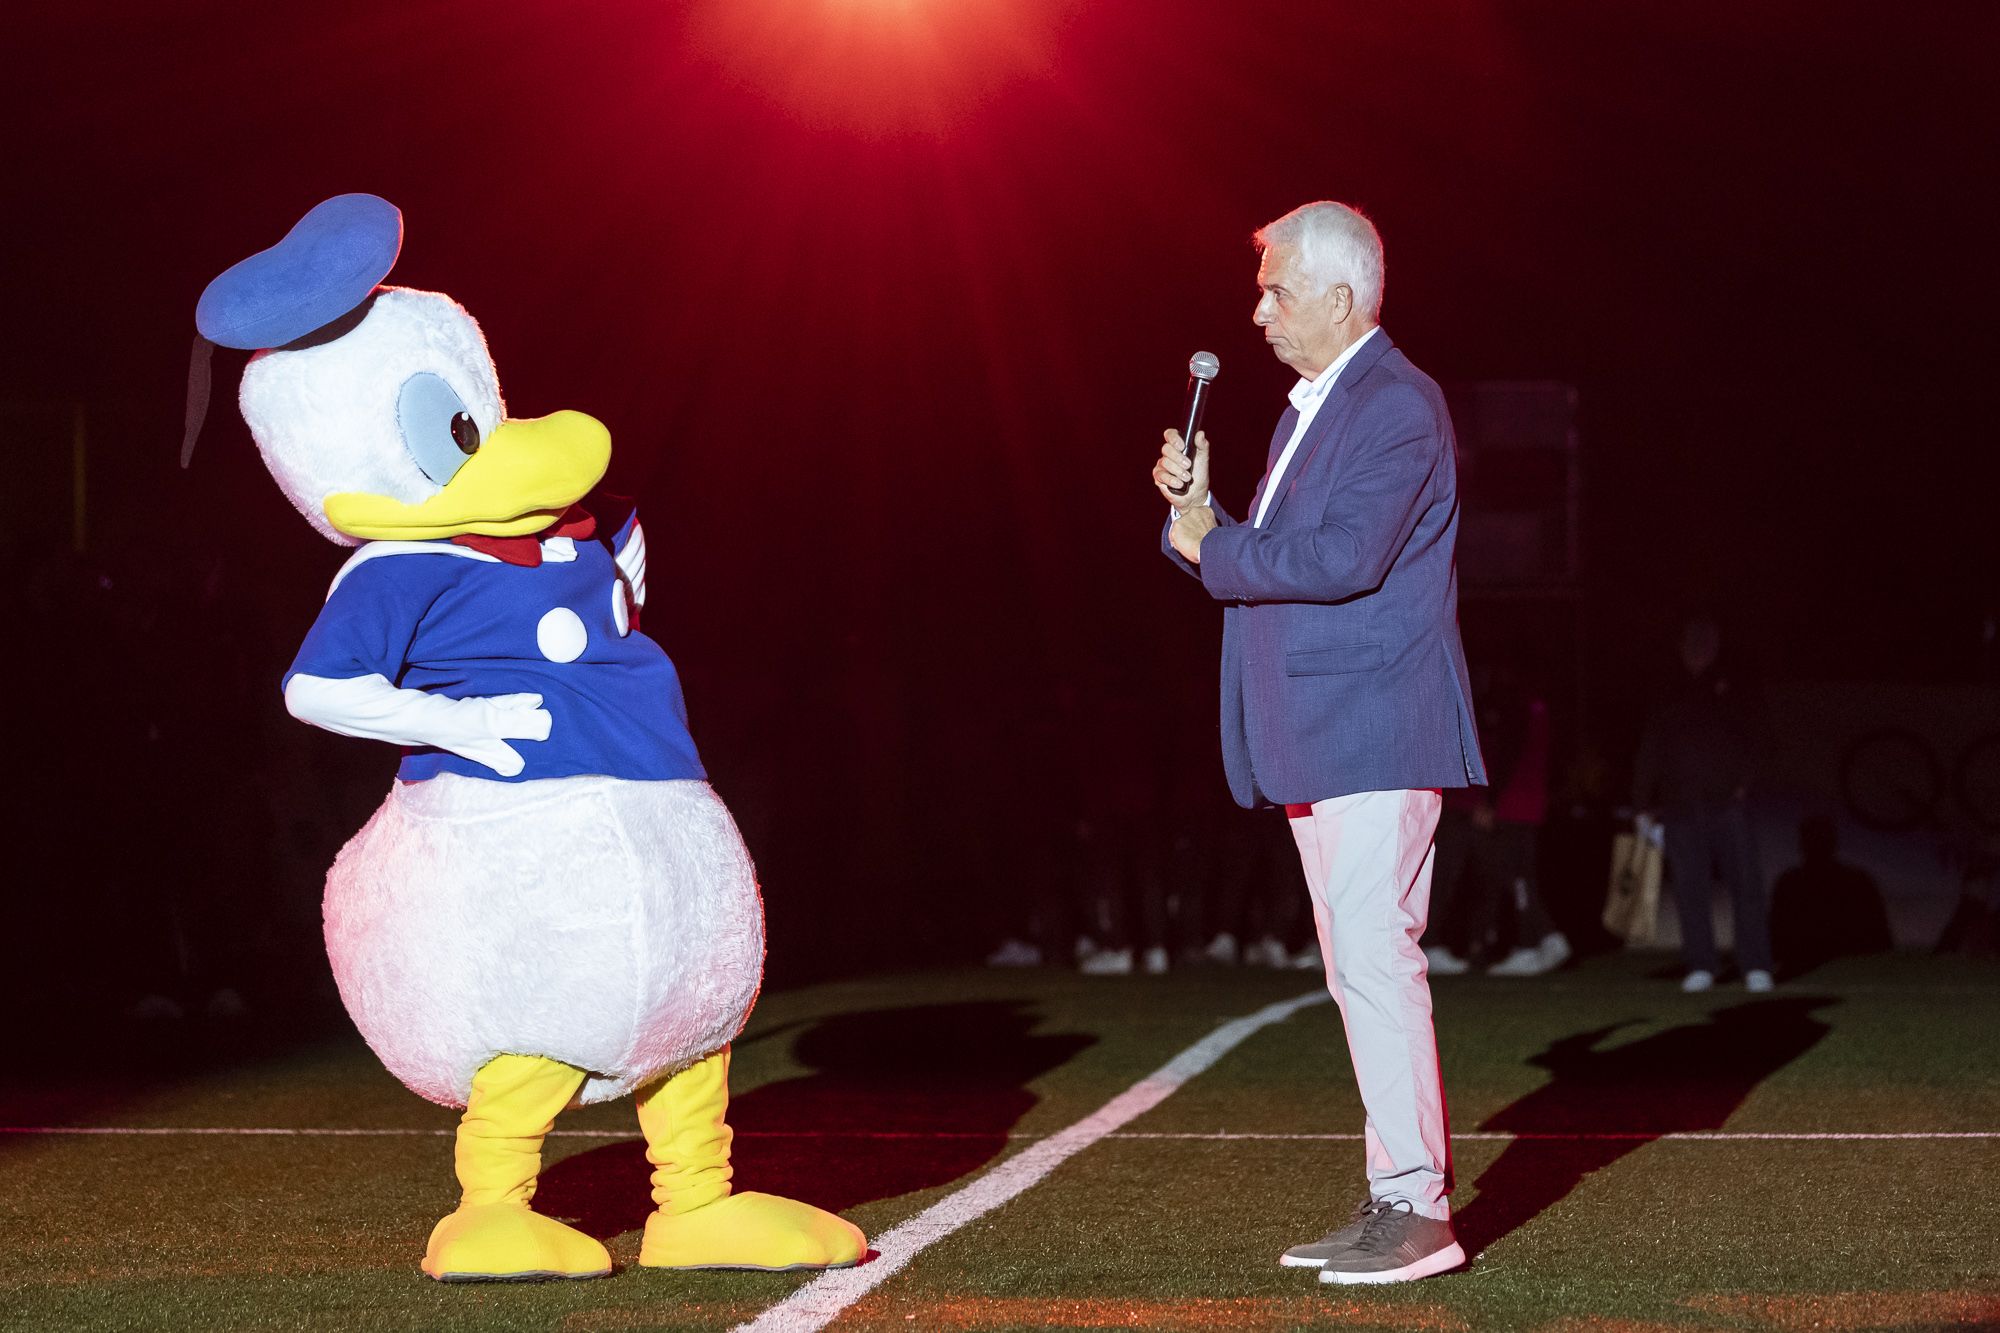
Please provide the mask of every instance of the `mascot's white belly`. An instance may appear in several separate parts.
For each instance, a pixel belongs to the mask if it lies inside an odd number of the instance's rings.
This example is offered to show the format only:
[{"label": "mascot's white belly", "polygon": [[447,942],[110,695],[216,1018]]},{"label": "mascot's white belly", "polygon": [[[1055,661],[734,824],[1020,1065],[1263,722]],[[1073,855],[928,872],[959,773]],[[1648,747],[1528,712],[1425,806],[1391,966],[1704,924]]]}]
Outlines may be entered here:
[{"label": "mascot's white belly", "polygon": [[719,1049],[740,1031],[759,989],[764,946],[761,905],[752,863],[726,807],[705,782],[572,777],[506,784],[447,774],[417,783],[397,783],[384,803],[342,851],[328,875],[324,907],[326,943],[341,996],[358,1028],[389,1070],[415,1092],[442,1105],[464,1106],[474,1073],[497,1053],[540,1055],[591,1071],[578,1099],[586,1103],[611,1099]]}]

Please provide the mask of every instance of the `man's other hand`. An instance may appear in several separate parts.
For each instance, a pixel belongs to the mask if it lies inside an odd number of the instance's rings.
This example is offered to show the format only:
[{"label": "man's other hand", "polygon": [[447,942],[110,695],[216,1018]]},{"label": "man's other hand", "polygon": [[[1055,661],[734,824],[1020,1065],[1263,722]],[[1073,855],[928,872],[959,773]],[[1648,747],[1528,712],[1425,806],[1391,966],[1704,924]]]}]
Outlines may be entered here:
[{"label": "man's other hand", "polygon": [[[1183,454],[1180,431],[1170,429],[1164,432],[1164,443],[1159,460],[1153,469],[1152,477],[1163,498],[1174,508],[1183,510],[1207,504],[1209,496],[1209,448],[1204,431],[1196,431],[1194,452],[1192,460]],[[1189,482],[1184,493],[1175,494],[1171,488]]]},{"label": "man's other hand", "polygon": [[1203,538],[1218,526],[1213,510],[1206,504],[1183,510],[1171,526],[1170,539],[1174,549],[1192,564],[1200,564],[1200,545]]}]

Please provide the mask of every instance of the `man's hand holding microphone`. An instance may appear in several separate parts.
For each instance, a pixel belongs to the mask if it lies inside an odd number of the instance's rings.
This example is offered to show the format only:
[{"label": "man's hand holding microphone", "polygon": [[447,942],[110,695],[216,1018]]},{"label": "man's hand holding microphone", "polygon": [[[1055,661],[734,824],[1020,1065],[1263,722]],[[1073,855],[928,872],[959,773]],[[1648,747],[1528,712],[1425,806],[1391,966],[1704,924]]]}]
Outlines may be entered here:
[{"label": "man's hand holding microphone", "polygon": [[[1184,425],[1181,430],[1166,430],[1160,460],[1153,470],[1153,481],[1176,514],[1169,536],[1174,550],[1190,563],[1199,564],[1201,539],[1218,525],[1210,501],[1208,442],[1200,426],[1210,387],[1219,373],[1219,360],[1213,354],[1202,350],[1190,358],[1188,390]],[[1187,439],[1194,441],[1191,453],[1187,447]]]},{"label": "man's hand holding microphone", "polygon": [[1209,447],[1205,432],[1197,430],[1194,436],[1194,449],[1191,457],[1186,451],[1181,431],[1170,429],[1164,432],[1164,445],[1151,475],[1162,496],[1178,513],[1169,535],[1175,550],[1191,563],[1200,563],[1199,549],[1202,538],[1218,525],[1209,503]]}]

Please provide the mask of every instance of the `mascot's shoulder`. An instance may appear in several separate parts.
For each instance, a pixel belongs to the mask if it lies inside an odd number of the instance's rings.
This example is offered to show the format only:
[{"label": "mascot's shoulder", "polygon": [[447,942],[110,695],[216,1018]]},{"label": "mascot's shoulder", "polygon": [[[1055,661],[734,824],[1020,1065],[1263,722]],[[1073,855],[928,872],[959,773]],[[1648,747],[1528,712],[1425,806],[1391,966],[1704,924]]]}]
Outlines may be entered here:
[{"label": "mascot's shoulder", "polygon": [[357,548],[336,574],[328,589],[328,598],[347,587],[351,595],[365,592],[371,596],[430,593],[472,572],[467,562],[498,564],[497,557],[446,541],[374,541]]}]

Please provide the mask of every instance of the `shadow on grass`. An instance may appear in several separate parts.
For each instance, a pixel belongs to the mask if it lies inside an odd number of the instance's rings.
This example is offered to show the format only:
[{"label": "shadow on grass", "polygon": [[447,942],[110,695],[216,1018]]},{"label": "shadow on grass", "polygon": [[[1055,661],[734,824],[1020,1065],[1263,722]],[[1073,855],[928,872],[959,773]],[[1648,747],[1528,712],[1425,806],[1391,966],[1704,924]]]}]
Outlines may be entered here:
[{"label": "shadow on grass", "polygon": [[[1027,1084],[1063,1064],[1096,1040],[1085,1034],[1034,1034],[1039,1014],[1025,1002],[998,1001],[937,1005],[837,1015],[818,1022],[795,1038],[793,1056],[814,1072],[749,1091],[731,1103],[736,1188],[786,1195],[838,1212],[862,1204],[949,1184],[989,1163],[1006,1147],[1009,1133],[1038,1099]],[[644,1144],[636,1139],[573,1155],[545,1170],[536,1195],[537,1210],[571,1220],[587,1233],[606,1238],[642,1227],[651,1208]]]},{"label": "shadow on grass", "polygon": [[1568,1195],[1590,1175],[1666,1134],[1720,1130],[1760,1083],[1811,1049],[1830,1029],[1814,1012],[1839,1001],[1827,996],[1789,996],[1734,1005],[1711,1014],[1706,1022],[1681,1026],[1621,1045],[1602,1047],[1604,1041],[1630,1022],[1613,1024],[1559,1039],[1530,1061],[1552,1072],[1552,1081],[1486,1119],[1480,1130],[1520,1134],[1476,1180],[1477,1197],[1452,1219],[1462,1245],[1474,1257]]}]

